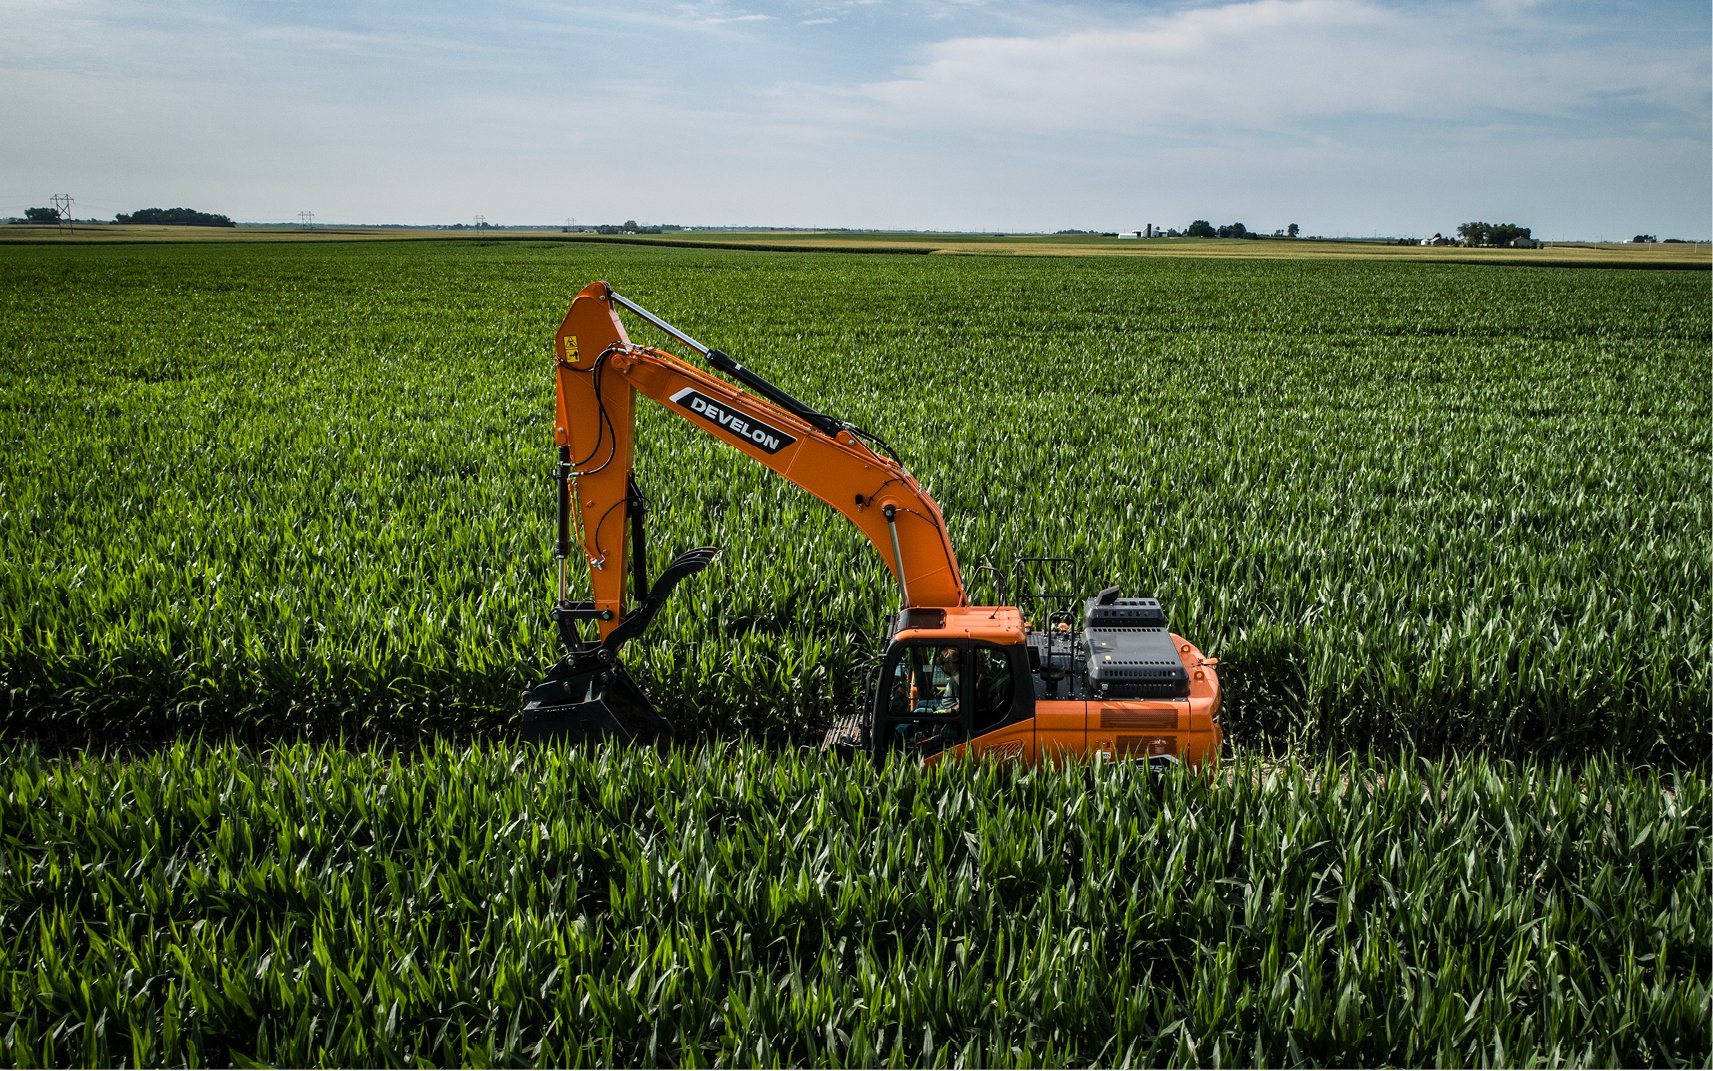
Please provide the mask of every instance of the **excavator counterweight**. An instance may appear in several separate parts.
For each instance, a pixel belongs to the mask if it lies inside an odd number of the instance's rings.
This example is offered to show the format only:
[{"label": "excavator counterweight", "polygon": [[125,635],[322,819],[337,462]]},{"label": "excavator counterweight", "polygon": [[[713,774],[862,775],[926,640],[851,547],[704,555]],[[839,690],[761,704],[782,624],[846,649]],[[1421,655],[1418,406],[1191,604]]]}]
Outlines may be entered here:
[{"label": "excavator counterweight", "polygon": [[[900,601],[864,708],[837,720],[826,736],[831,749],[905,753],[931,761],[950,753],[994,753],[1034,761],[1081,754],[1152,763],[1215,761],[1221,741],[1216,663],[1166,627],[1164,611],[1154,599],[1122,598],[1110,587],[1075,609],[1045,606],[1041,629],[1033,628],[1017,606],[971,606],[940,507],[878,436],[817,410],[598,282],[580,291],[555,336],[559,597],[551,612],[567,652],[543,680],[523,693],[521,732],[532,739],[669,743],[674,733],[622,666],[619,649],[648,625],[677,584],[713,562],[717,548],[700,547],[679,555],[651,586],[647,578],[646,503],[634,474],[635,399],[645,397],[817,497],[847,518],[872,543],[899,585]],[[734,385],[664,350],[632,344],[617,313],[623,308],[687,346]],[[569,598],[573,532],[588,567],[590,599]]]}]

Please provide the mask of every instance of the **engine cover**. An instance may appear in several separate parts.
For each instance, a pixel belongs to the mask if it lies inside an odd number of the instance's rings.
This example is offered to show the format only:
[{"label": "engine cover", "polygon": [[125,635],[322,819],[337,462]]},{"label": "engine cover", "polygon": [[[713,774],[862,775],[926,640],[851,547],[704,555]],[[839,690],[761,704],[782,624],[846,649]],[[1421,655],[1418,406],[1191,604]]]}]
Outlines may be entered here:
[{"label": "engine cover", "polygon": [[1164,612],[1157,600],[1150,598],[1117,598],[1102,602],[1092,599],[1085,605],[1084,642],[1087,658],[1087,677],[1091,690],[1098,695],[1115,698],[1175,698],[1189,695],[1189,675],[1165,626]]}]

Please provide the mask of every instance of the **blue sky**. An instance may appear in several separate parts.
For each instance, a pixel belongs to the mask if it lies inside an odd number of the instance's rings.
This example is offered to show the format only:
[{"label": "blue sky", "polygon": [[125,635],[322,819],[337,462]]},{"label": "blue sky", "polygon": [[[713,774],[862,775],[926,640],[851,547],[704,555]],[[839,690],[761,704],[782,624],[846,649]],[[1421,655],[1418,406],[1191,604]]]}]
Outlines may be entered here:
[{"label": "blue sky", "polygon": [[321,222],[618,222],[1029,231],[1184,226],[1196,218],[1329,235],[1427,235],[1473,219],[1524,224],[1546,239],[1713,236],[1713,8],[1704,0],[1292,0],[985,3],[980,0],[692,0],[688,2],[527,0],[493,3],[162,0],[0,0],[0,216],[71,193],[78,217],[182,205],[248,220],[294,220],[307,209]]}]

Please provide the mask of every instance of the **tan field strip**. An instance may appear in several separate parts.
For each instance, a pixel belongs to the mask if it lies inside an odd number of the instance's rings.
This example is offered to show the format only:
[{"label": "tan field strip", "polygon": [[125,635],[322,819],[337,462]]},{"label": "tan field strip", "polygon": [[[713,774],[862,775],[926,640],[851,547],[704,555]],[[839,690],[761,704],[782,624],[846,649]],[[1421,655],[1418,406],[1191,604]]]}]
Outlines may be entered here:
[{"label": "tan field strip", "polygon": [[1125,239],[1096,235],[968,234],[925,232],[758,230],[682,230],[659,235],[598,235],[545,229],[325,226],[307,228],[242,226],[227,228],[145,225],[81,224],[69,229],[40,225],[0,225],[0,244],[95,244],[175,242],[292,242],[436,240],[542,241],[803,252],[925,253],[959,255],[1181,257],[1219,259],[1364,259],[1442,263],[1497,263],[1551,266],[1610,266],[1708,269],[1713,266],[1713,246],[1708,243],[1548,243],[1537,249],[1435,247],[1395,244],[1378,240],[1276,239]]}]

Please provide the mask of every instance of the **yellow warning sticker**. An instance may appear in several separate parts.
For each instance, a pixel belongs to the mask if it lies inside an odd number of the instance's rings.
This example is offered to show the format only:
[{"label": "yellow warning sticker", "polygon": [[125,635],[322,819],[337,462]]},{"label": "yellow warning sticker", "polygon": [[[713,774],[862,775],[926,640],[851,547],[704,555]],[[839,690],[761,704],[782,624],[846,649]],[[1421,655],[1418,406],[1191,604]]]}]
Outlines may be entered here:
[{"label": "yellow warning sticker", "polygon": [[564,337],[564,351],[563,359],[568,362],[575,363],[579,358],[579,353],[577,339],[575,335],[568,335]]}]

